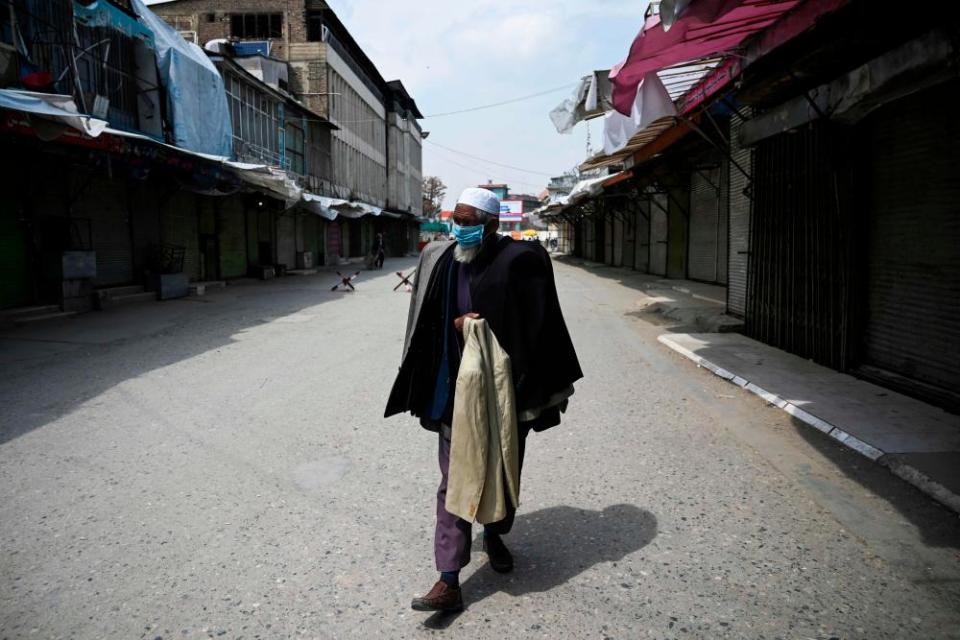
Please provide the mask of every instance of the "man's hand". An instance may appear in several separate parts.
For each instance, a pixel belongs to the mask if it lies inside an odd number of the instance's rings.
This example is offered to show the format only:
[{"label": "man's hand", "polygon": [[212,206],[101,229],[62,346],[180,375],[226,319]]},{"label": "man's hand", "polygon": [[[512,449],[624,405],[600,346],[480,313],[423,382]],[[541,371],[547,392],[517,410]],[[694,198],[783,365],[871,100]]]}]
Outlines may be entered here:
[{"label": "man's hand", "polygon": [[480,317],[478,313],[471,312],[459,317],[454,320],[454,324],[455,328],[458,332],[462,332],[465,319],[469,318],[472,319],[479,319]]}]

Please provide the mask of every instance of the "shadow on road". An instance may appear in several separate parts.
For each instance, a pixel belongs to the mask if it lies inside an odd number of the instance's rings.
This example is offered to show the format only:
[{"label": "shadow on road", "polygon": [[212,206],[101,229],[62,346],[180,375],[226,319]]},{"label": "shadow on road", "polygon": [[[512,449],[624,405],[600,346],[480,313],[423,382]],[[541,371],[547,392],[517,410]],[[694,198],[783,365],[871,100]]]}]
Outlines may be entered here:
[{"label": "shadow on road", "polygon": [[[866,458],[796,418],[791,418],[792,425],[798,434],[848,477],[886,502],[917,529],[926,545],[941,548],[960,549],[960,523],[953,512],[922,493],[918,489],[894,476],[890,470]],[[864,514],[865,519],[870,514]]]},{"label": "shadow on road", "polygon": [[[497,574],[486,563],[461,584],[467,606],[475,605],[494,593],[504,592],[514,596],[548,591],[567,582],[584,571],[600,563],[617,561],[649,544],[657,534],[658,521],[652,513],[630,504],[610,505],[599,512],[564,506],[553,507],[517,516],[512,534],[506,539],[514,555],[515,571],[508,575]],[[423,622],[425,627],[443,630],[455,621],[460,613],[436,613]],[[473,548],[481,548],[478,540]]]},{"label": "shadow on road", "polygon": [[[241,281],[201,298],[194,297],[124,306],[83,314],[70,320],[22,327],[0,327],[0,366],[10,374],[0,380],[0,402],[9,412],[0,421],[0,446],[73,412],[80,406],[124,382],[198,356],[213,353],[237,341],[237,336],[260,326],[329,303],[337,304],[345,297],[374,291],[383,295],[408,295],[403,291],[391,292],[399,280],[393,273],[398,270],[408,272],[416,264],[412,258],[392,258],[381,271],[364,271],[361,264],[339,267],[346,276],[361,269],[357,292],[330,291],[342,278],[329,268],[313,276],[291,276],[266,282]],[[398,339],[402,340],[403,326],[396,327]]]},{"label": "shadow on road", "polygon": [[725,314],[726,304],[720,300],[710,300],[681,292],[684,287],[699,287],[713,295],[725,297],[725,290],[721,287],[655,275],[625,267],[620,267],[589,261],[569,255],[552,256],[555,262],[579,269],[597,277],[612,281],[623,287],[639,292],[645,297],[642,307],[628,311],[624,315],[656,326],[666,333],[695,333],[739,330],[741,322]]}]

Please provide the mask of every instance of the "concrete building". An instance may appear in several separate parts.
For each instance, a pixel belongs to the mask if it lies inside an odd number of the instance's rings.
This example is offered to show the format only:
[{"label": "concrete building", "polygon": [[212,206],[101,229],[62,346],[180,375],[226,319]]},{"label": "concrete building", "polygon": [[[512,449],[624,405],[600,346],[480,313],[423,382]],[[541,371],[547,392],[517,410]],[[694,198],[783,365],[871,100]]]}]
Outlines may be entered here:
[{"label": "concrete building", "polygon": [[233,43],[239,53],[258,53],[290,63],[289,91],[311,111],[328,120],[337,127],[332,136],[330,195],[416,216],[421,212],[421,184],[422,131],[416,119],[423,117],[400,81],[386,82],[334,12],[321,0],[171,0],[150,7],[185,36],[203,46],[212,40],[225,39]]},{"label": "concrete building", "polygon": [[[16,313],[74,313],[125,301],[175,297],[226,280],[248,276],[268,277],[365,255],[375,232],[385,232],[389,256],[406,254],[416,246],[419,172],[417,108],[398,82],[393,90],[382,81],[383,115],[395,114],[396,175],[390,183],[386,165],[368,181],[371,200],[336,198],[345,185],[335,183],[332,124],[293,95],[289,62],[269,56],[283,50],[239,40],[202,51],[181,41],[182,34],[200,40],[199,35],[174,31],[147,8],[109,1],[87,5],[50,0],[11,4],[13,32],[0,30],[0,143],[15,161],[0,177],[0,263],[5,275],[0,285],[0,309],[19,308]],[[158,66],[160,43],[177,52],[176,65]],[[387,123],[381,120],[379,133],[387,163]],[[400,209],[386,192],[389,183],[394,189]],[[364,139],[340,135],[360,148]]]}]

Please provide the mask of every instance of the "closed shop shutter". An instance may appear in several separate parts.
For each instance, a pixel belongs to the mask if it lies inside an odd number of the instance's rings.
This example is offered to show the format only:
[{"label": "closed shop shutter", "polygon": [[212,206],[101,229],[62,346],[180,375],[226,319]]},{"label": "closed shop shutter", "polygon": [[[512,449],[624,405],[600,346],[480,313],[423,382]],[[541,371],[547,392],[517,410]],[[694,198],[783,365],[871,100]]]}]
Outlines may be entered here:
[{"label": "closed shop shutter", "polygon": [[91,223],[92,240],[93,248],[96,253],[97,275],[94,281],[95,286],[102,287],[128,284],[133,281],[132,247],[130,222],[126,205],[125,184],[119,180],[95,179],[88,189],[82,196],[75,207],[74,212],[75,217],[89,219]]},{"label": "closed shop shutter", "polygon": [[581,218],[574,224],[575,234],[573,240],[573,247],[574,255],[581,258],[585,257],[586,253],[586,240],[585,236],[586,230],[586,226]]},{"label": "closed shop shutter", "polygon": [[294,269],[296,263],[295,259],[296,245],[296,227],[295,216],[290,213],[285,213],[278,216],[277,221],[277,248],[278,252],[277,263],[286,265],[288,269]]},{"label": "closed shop shutter", "polygon": [[349,257],[358,257],[364,255],[362,231],[362,225],[361,220],[353,219],[348,222],[349,232]]},{"label": "closed shop shutter", "polygon": [[238,197],[232,197],[221,200],[219,211],[220,218],[219,223],[220,273],[221,278],[234,278],[244,276],[247,271],[245,212],[242,199]]},{"label": "closed shop shutter", "polygon": [[178,191],[166,202],[162,212],[161,237],[164,244],[180,247],[184,248],[184,271],[191,280],[199,280],[200,273],[199,236],[196,197],[193,193]]},{"label": "closed shop shutter", "polygon": [[211,281],[219,279],[220,265],[220,260],[218,230],[218,216],[219,198],[201,196],[197,198],[199,219],[198,225],[199,239],[200,281]]},{"label": "closed shop shutter", "polygon": [[752,151],[741,146],[739,142],[740,131],[743,121],[735,113],[730,120],[730,145],[732,158],[740,168],[733,166],[729,168],[729,241],[728,272],[728,311],[741,318],[745,316],[748,266],[749,259],[751,200],[745,192],[749,186],[748,179],[744,172],[752,173]]},{"label": "closed shop shutter", "polygon": [[651,197],[650,216],[650,274],[665,276],[667,272],[667,258],[669,222],[667,210],[668,202],[666,194],[656,194]]},{"label": "closed shop shutter", "polygon": [[582,218],[579,222],[579,234],[582,239],[582,249],[581,258],[590,259],[592,250],[591,246],[592,240],[592,236],[593,220]]},{"label": "closed shop shutter", "polygon": [[636,217],[635,208],[636,210],[635,201],[630,201],[629,205],[621,212],[624,219],[623,226],[622,259],[621,266],[635,268]]},{"label": "closed shop shutter", "polygon": [[16,190],[11,188],[0,191],[0,275],[0,308],[24,305],[31,301],[30,288],[28,277],[28,258],[26,238],[22,224],[19,220],[19,203],[16,198]]},{"label": "closed shop shutter", "polygon": [[154,250],[160,241],[160,203],[166,196],[165,189],[156,181],[132,181],[128,183],[132,216],[134,252],[134,279],[138,280],[139,274],[153,269],[155,254]]},{"label": "closed shop shutter", "polygon": [[274,223],[275,217],[274,213],[268,210],[260,209],[257,212],[257,222],[258,252],[259,264],[263,266],[269,266],[276,263],[275,256],[275,246],[274,237],[276,226]]},{"label": "closed shop shutter", "polygon": [[874,114],[866,124],[872,148],[863,156],[870,159],[872,172],[872,210],[869,223],[868,262],[868,291],[864,363],[933,388],[920,394],[938,396],[936,388],[944,390],[943,397],[951,396],[954,404],[960,397],[960,233],[960,182],[957,171],[960,164],[960,129],[951,104],[960,83],[952,82],[891,104]]},{"label": "closed shop shutter", "polygon": [[245,207],[245,218],[248,267],[255,267],[260,265],[258,227],[258,213],[255,208]]},{"label": "closed shop shutter", "polygon": [[709,282],[717,282],[718,278],[719,200],[717,191],[714,186],[718,184],[718,171],[714,169],[705,169],[691,173],[690,210],[689,262],[689,275],[691,279]]},{"label": "closed shop shutter", "polygon": [[612,266],[614,257],[613,253],[614,241],[614,217],[612,212],[605,210],[603,215],[604,223],[604,227],[603,262]]},{"label": "closed shop shutter", "polygon": [[634,269],[645,273],[649,272],[650,244],[650,223],[649,219],[650,203],[646,198],[637,203],[634,211],[635,225],[635,250]]},{"label": "closed shop shutter", "polygon": [[593,259],[599,262],[603,262],[603,257],[605,249],[607,245],[605,232],[607,227],[606,221],[601,213],[594,206],[593,223]]},{"label": "closed shop shutter", "polygon": [[866,199],[862,190],[852,190],[847,154],[852,147],[849,130],[823,121],[815,121],[792,132],[776,135],[762,141],[755,148],[750,239],[749,286],[745,318],[748,335],[779,348],[836,369],[848,369],[852,345],[848,318],[857,310],[851,307],[852,239],[856,231],[856,214]]},{"label": "closed shop shutter", "polygon": [[338,263],[338,259],[342,256],[342,240],[341,235],[342,227],[341,223],[336,221],[326,223],[326,242],[328,261],[325,263],[334,265]]},{"label": "closed shop shutter", "polygon": [[728,281],[729,215],[729,185],[730,165],[728,160],[724,158],[721,162],[719,170],[718,213],[717,256],[717,284],[726,285]]},{"label": "closed shop shutter", "polygon": [[376,231],[372,218],[366,217],[361,219],[361,228],[362,232],[361,237],[360,255],[368,255],[373,244],[373,239],[375,235]]},{"label": "closed shop shutter", "polygon": [[[327,258],[329,251],[329,245],[328,234],[331,223],[324,219],[318,219],[317,230],[318,254],[316,258],[316,264],[320,265],[324,265],[328,263]],[[416,232],[416,238],[419,242],[419,225],[417,225]]]},{"label": "closed shop shutter", "polygon": [[319,257],[318,252],[319,245],[318,241],[319,223],[319,217],[315,215],[310,215],[301,217],[302,222],[301,243],[302,251],[311,253],[312,259],[312,265],[316,266],[321,263],[317,262]]},{"label": "closed shop shutter", "polygon": [[350,245],[350,238],[352,230],[351,224],[350,224],[348,219],[344,219],[339,223],[340,229],[340,242],[339,246],[340,252],[340,257],[349,257]]},{"label": "closed shop shutter", "polygon": [[688,270],[689,218],[690,203],[689,180],[683,180],[686,184],[669,187],[668,212],[668,225],[667,278],[688,278]]},{"label": "closed shop shutter", "polygon": [[624,225],[621,218],[621,214],[619,210],[615,211],[611,210],[608,215],[612,216],[612,264],[619,267],[623,265],[623,244],[625,233]]}]

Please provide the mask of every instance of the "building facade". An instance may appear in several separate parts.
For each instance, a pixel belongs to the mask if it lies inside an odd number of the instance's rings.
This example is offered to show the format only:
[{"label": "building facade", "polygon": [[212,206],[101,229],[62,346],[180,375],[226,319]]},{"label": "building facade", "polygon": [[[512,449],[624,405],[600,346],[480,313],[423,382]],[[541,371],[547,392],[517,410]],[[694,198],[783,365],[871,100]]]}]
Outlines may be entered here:
[{"label": "building facade", "polygon": [[154,11],[183,34],[201,45],[220,39],[233,43],[239,51],[258,52],[290,64],[289,91],[310,110],[334,124],[331,143],[330,195],[416,216],[421,214],[422,167],[422,131],[417,119],[422,117],[413,100],[399,81],[386,82],[337,16],[324,2],[317,0],[174,0],[152,6]]},{"label": "building facade", "polygon": [[673,99],[681,119],[660,120],[637,132],[622,152],[590,158],[580,168],[604,172],[597,185],[587,185],[541,210],[547,216],[571,226],[573,252],[585,258],[665,277],[689,279],[726,287],[728,313],[744,320],[743,330],[753,338],[816,362],[879,383],[954,411],[960,410],[957,294],[960,289],[958,193],[955,173],[960,132],[948,106],[959,85],[955,68],[957,11],[947,8],[891,24],[867,2],[856,1],[834,6],[813,2],[785,3],[781,20],[746,40],[732,58],[703,73]]},{"label": "building facade", "polygon": [[[11,3],[0,31],[0,141],[19,161],[0,176],[0,263],[6,273],[0,284],[0,308],[43,306],[76,313],[126,300],[186,295],[189,286],[241,277],[266,277],[366,255],[374,232],[385,231],[389,254],[402,255],[416,247],[416,218],[409,213],[388,210],[387,173],[376,179],[384,207],[357,199],[339,199],[332,145],[335,126],[291,93],[294,73],[286,60],[269,56],[284,50],[265,48],[253,40],[219,43],[204,51],[188,45],[181,36],[190,29],[174,30],[141,3],[118,0],[89,3],[38,0]],[[256,19],[250,25],[232,22],[247,35],[276,27],[269,19],[264,27]],[[216,17],[204,15],[189,23],[197,33],[216,26]],[[402,170],[410,192],[419,161],[406,158]],[[160,42],[178,52],[172,65],[160,66]],[[397,106],[418,118],[415,105],[401,98]],[[176,95],[191,95],[199,100],[176,102]],[[386,124],[380,131],[386,158]],[[286,34],[290,22],[280,21],[280,33]]]}]

